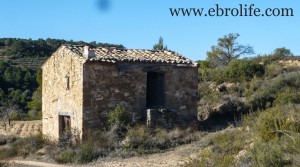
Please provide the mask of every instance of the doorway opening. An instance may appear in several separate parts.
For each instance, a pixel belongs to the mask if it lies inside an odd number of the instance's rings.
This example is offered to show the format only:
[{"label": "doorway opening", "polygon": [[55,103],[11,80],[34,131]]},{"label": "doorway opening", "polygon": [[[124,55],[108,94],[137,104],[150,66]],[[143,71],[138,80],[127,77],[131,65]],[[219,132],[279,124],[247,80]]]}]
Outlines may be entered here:
[{"label": "doorway opening", "polygon": [[152,72],[148,72],[147,75],[147,83],[146,100],[146,104],[147,108],[155,109],[159,108],[163,108],[165,106],[164,87],[164,74],[162,73]]},{"label": "doorway opening", "polygon": [[70,116],[59,115],[59,133],[60,137],[64,134],[68,132],[71,128],[71,121]]}]

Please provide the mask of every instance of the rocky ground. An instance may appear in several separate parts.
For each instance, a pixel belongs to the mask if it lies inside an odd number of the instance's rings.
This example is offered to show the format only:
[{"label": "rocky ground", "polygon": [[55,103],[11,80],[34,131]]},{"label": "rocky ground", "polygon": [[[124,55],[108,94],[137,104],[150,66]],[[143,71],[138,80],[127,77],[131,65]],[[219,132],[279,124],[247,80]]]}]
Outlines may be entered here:
[{"label": "rocky ground", "polygon": [[[144,166],[161,167],[169,167],[182,166],[191,159],[196,156],[201,148],[202,147],[206,146],[206,138],[214,133],[209,133],[200,140],[192,143],[174,148],[162,153],[160,153],[144,156],[140,156],[128,158],[108,158],[100,159],[91,163],[84,165],[85,166],[91,166],[124,167],[140,167]],[[42,125],[41,121],[12,121],[11,126],[7,126],[6,132],[3,126],[1,126],[0,131],[0,135],[11,135],[24,137],[38,133],[41,131]],[[60,165],[55,163],[51,160],[45,155],[33,155],[25,159],[21,157],[15,158],[9,161],[9,166],[53,166],[57,167],[70,166],[75,166],[73,165]],[[77,166],[82,166],[81,164]]]}]

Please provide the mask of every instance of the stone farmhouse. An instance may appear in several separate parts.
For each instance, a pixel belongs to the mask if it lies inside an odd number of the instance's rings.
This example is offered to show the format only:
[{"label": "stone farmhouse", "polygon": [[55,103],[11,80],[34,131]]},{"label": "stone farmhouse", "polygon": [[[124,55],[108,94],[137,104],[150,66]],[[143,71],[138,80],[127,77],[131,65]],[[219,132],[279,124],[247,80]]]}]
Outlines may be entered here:
[{"label": "stone farmhouse", "polygon": [[87,46],[78,46],[66,45],[61,47],[42,65],[43,77],[42,92],[43,130],[43,134],[54,140],[58,140],[61,134],[68,129],[76,131],[81,140],[82,140],[90,129],[100,129],[108,114],[118,105],[123,106],[130,114],[134,121],[143,121],[152,127],[160,126],[170,128],[177,126],[184,126],[197,119],[198,85],[198,71],[197,64],[177,53],[170,51],[138,50],[134,49],[100,48],[90,48]]}]

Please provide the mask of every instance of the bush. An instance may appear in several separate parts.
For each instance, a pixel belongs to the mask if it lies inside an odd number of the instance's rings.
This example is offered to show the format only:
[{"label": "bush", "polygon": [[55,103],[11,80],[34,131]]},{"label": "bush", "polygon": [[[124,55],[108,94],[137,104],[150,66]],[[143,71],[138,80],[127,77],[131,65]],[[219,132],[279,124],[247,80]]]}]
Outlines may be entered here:
[{"label": "bush", "polygon": [[275,107],[261,113],[257,119],[256,134],[264,141],[269,141],[275,138],[276,137],[280,137],[285,135],[285,131],[287,133],[300,133],[300,106],[298,105],[287,105],[289,106],[279,107]]},{"label": "bush", "polygon": [[272,55],[261,55],[257,56],[254,60],[259,63],[264,63],[262,64],[267,65],[273,63],[278,60],[282,60],[286,58],[285,57],[279,54],[276,54]]},{"label": "bush", "polygon": [[13,112],[10,117],[11,120],[19,120],[17,121],[22,120],[28,120],[28,115],[25,113],[21,111],[15,111],[17,112]]},{"label": "bush", "polygon": [[247,138],[248,137],[246,133],[240,134],[241,132],[238,130],[228,130],[224,132],[213,137],[212,140],[212,144],[215,145],[219,146],[221,150],[224,154],[236,154],[240,151],[245,147],[245,142]]},{"label": "bush", "polygon": [[66,131],[60,136],[58,144],[59,148],[65,149],[66,148],[70,148],[72,145],[74,140],[74,136],[71,131],[72,130],[67,130],[69,131]]},{"label": "bush", "polygon": [[251,138],[255,139],[252,148],[248,149],[254,166],[286,166],[284,165],[293,166],[299,166],[300,150],[299,152],[300,144],[300,137],[299,139],[300,131],[300,112],[300,105],[287,105],[285,106],[278,106],[267,110],[260,113],[256,121],[256,125],[254,129],[254,136]]},{"label": "bush", "polygon": [[69,148],[68,149],[58,150],[55,154],[54,156],[54,160],[59,163],[74,163],[76,159],[76,153],[73,149]]},{"label": "bush", "polygon": [[274,104],[277,105],[283,106],[289,104],[300,104],[300,92],[295,92],[287,91],[285,92],[280,92],[278,93],[275,101]]},{"label": "bush", "polygon": [[128,113],[125,108],[119,105],[113,110],[113,111],[109,113],[109,116],[108,121],[110,125],[118,124],[119,125],[124,127],[128,126],[131,122],[131,118],[129,114]]},{"label": "bush", "polygon": [[183,130],[179,129],[175,129],[169,132],[163,129],[160,129],[152,130],[147,127],[143,126],[138,126],[129,130],[126,136],[126,138],[124,148],[128,151],[135,151],[139,154],[143,155],[162,151],[163,150],[183,144],[189,143],[198,139],[202,136],[202,134],[197,132],[195,132],[191,129],[190,128]]},{"label": "bush", "polygon": [[122,139],[125,135],[132,121],[130,116],[129,114],[124,107],[118,105],[113,111],[109,113],[108,120],[108,122],[110,126],[110,131],[116,134],[118,139]]},{"label": "bush", "polygon": [[254,111],[258,109],[265,109],[273,106],[275,104],[273,104],[276,98],[278,97],[278,93],[283,92],[289,90],[296,90],[300,88],[300,73],[296,72],[291,72],[293,73],[289,73],[285,74],[285,73],[279,75],[273,79],[271,80],[265,80],[257,90],[251,95],[247,97],[247,103],[251,109],[252,107]]},{"label": "bush", "polygon": [[279,75],[283,70],[282,66],[278,64],[273,63],[271,64],[270,64],[266,66],[266,70],[265,75],[269,77],[273,78]]},{"label": "bush", "polygon": [[94,148],[91,142],[87,142],[85,143],[81,146],[78,154],[79,154],[78,162],[81,163],[86,163],[90,162],[95,158],[94,153],[95,153]]},{"label": "bush", "polygon": [[128,150],[138,150],[136,151],[140,154],[145,154],[153,152],[156,148],[156,144],[153,140],[153,135],[150,129],[150,128],[143,126],[139,126],[131,129],[127,132],[125,145],[125,149]]},{"label": "bush", "polygon": [[247,139],[249,134],[245,133],[242,133],[238,130],[227,130],[222,133],[211,136],[212,141],[210,146],[202,150],[197,158],[197,159],[192,160],[185,165],[188,166],[218,166],[222,167],[235,166],[235,156],[242,150],[247,146]]},{"label": "bush", "polygon": [[7,143],[7,139],[3,136],[0,136],[0,145],[5,145]]},{"label": "bush", "polygon": [[201,74],[203,75],[203,78],[201,78],[205,81],[212,81],[216,83],[216,84],[220,84],[224,82],[224,68],[208,68],[205,70],[205,74]]},{"label": "bush", "polygon": [[262,76],[264,73],[264,67],[256,62],[252,60],[233,60],[235,61],[231,61],[225,70],[226,80],[230,81],[234,81],[249,80],[253,78],[253,76]]},{"label": "bush", "polygon": [[41,111],[33,110],[29,110],[28,113],[29,119],[32,120],[41,120],[42,118],[42,112]]},{"label": "bush", "polygon": [[[41,134],[33,136],[30,137],[17,139],[12,143],[9,145],[11,146],[0,150],[0,159],[4,159],[11,158],[17,156],[21,156],[26,157],[30,155],[31,153],[35,153],[35,152],[43,147],[45,143],[45,140]],[[14,140],[13,138],[12,140]]]},{"label": "bush", "polygon": [[283,151],[278,144],[261,143],[257,143],[251,150],[250,153],[253,167],[254,166],[263,166],[282,167],[282,166],[290,164],[292,162],[286,161],[284,159],[284,153]]}]

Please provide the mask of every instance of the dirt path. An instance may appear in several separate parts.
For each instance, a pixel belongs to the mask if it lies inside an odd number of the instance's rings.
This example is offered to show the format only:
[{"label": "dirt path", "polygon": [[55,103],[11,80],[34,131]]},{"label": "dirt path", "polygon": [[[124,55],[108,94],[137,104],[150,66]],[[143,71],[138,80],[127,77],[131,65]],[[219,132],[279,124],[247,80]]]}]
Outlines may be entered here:
[{"label": "dirt path", "polygon": [[207,140],[212,134],[208,134],[198,141],[192,143],[177,147],[173,149],[163,153],[159,153],[146,156],[142,157],[134,157],[122,159],[118,158],[119,159],[109,159],[99,160],[88,165],[87,166],[112,167],[142,167],[146,166],[157,167],[168,167],[185,166],[186,163],[190,160],[196,158],[199,153],[199,149],[200,150],[207,146]]},{"label": "dirt path", "polygon": [[198,141],[193,143],[181,146],[178,147],[163,153],[159,153],[145,156],[141,157],[134,157],[122,159],[123,158],[108,159],[110,158],[101,159],[85,165],[63,165],[43,162],[39,162],[30,160],[21,160],[17,159],[8,161],[9,166],[24,166],[33,167],[37,166],[42,167],[66,167],[73,166],[77,167],[81,166],[88,167],[92,166],[99,167],[149,167],[173,167],[182,166],[192,158],[196,156],[199,150],[204,145],[200,143],[202,141]]},{"label": "dirt path", "polygon": [[20,167],[18,166],[23,167],[68,167],[67,165],[51,164],[52,163],[39,162],[35,161],[21,160],[11,160],[9,161],[5,162],[9,164],[9,166]]},{"label": "dirt path", "polygon": [[[42,160],[28,159],[16,159],[8,161],[10,166],[34,166],[49,167],[53,166],[54,167],[78,166],[82,166],[113,167],[142,167],[146,166],[157,167],[167,167],[184,166],[185,163],[194,158],[195,158],[201,149],[207,146],[207,139],[215,133],[209,133],[203,136],[200,140],[192,143],[174,148],[163,153],[159,153],[140,157],[138,156],[124,159],[120,158],[109,158],[99,159],[91,163],[84,165],[63,165],[52,163],[48,161],[40,162]],[[12,126],[5,131],[3,127],[0,128],[0,134],[5,135],[19,135],[23,137],[31,135],[37,133],[41,130],[42,125],[41,121],[18,121],[16,122],[12,122]]]}]

